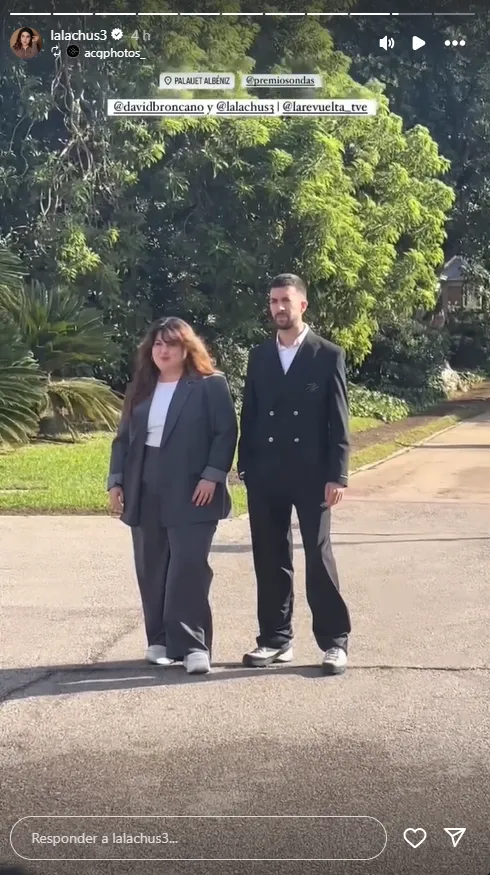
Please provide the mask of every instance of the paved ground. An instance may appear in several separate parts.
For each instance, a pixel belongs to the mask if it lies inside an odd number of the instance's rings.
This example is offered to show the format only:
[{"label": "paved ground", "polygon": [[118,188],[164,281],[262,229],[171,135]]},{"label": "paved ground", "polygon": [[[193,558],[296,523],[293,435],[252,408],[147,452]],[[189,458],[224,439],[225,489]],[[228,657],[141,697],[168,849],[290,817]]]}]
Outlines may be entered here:
[{"label": "paved ground", "polygon": [[[294,665],[257,671],[240,668],[239,659],[255,637],[254,588],[246,519],[230,521],[221,526],[214,550],[215,670],[205,679],[188,679],[180,668],[154,669],[140,661],[144,640],[132,571],[129,532],[110,518],[62,518],[0,517],[2,708],[0,715],[0,859],[13,859],[8,833],[19,818],[38,815],[84,815],[80,820],[25,821],[14,829],[13,842],[20,854],[38,859],[25,864],[32,873],[163,873],[167,875],[341,873],[379,875],[486,875],[490,870],[489,789],[490,785],[490,661],[489,646],[490,417],[462,424],[422,447],[354,477],[348,498],[334,517],[336,553],[354,623],[350,671],[341,679],[322,678],[302,590],[302,555],[297,553],[298,581],[296,658]],[[160,857],[361,857],[372,862],[148,862]],[[32,844],[31,832],[67,834],[73,827],[99,837],[97,845],[51,847]],[[168,830],[174,846],[113,843],[112,834],[161,834]],[[166,821],[120,819],[124,815],[231,815],[241,815],[237,820],[201,819]],[[414,850],[402,839],[405,828],[425,828],[427,841]],[[456,850],[443,827],[467,827]],[[302,815],[302,819],[250,819],[250,815]],[[105,861],[80,862],[80,854]]]}]

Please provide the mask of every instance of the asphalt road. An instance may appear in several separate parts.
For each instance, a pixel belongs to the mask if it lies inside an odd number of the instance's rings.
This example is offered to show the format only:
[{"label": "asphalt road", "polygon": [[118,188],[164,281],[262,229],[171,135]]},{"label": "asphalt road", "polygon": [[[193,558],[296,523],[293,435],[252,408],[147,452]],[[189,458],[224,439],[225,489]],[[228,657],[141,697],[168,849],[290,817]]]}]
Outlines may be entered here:
[{"label": "asphalt road", "polygon": [[[490,416],[458,426],[417,449],[353,477],[348,497],[335,514],[334,539],[338,564],[353,620],[350,667],[343,678],[323,678],[303,591],[303,562],[298,533],[295,662],[263,671],[241,668],[241,656],[255,639],[255,597],[247,519],[223,522],[215,543],[213,596],[216,642],[214,672],[205,678],[187,678],[182,668],[154,669],[141,660],[145,644],[133,574],[129,531],[112,518],[0,516],[1,617],[0,724],[0,859],[21,862],[11,849],[10,833],[17,820],[11,838],[29,873],[210,875],[298,873],[362,875],[487,875],[490,871],[490,596]],[[41,844],[41,836],[85,834],[85,844]],[[407,828],[426,830],[427,840],[414,849],[402,837]],[[455,849],[444,827],[467,828]],[[167,834],[169,841],[151,845],[144,837]],[[195,857],[232,858],[223,862],[198,862]],[[276,857],[276,861],[250,862],[255,858]]]}]

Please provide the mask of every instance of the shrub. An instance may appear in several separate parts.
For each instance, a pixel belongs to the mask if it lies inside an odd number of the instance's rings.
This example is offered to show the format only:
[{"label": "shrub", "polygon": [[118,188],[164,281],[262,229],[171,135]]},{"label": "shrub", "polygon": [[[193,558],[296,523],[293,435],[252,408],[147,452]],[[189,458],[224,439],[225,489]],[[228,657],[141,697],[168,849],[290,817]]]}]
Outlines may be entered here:
[{"label": "shrub", "polygon": [[371,390],[363,386],[350,383],[349,389],[350,412],[352,416],[363,417],[372,417],[377,418],[384,422],[390,422],[397,421],[406,417],[410,412],[407,404],[401,399],[377,390]]},{"label": "shrub", "polygon": [[447,326],[450,342],[449,360],[453,368],[464,370],[471,370],[480,369],[488,373],[490,372],[490,313],[486,310],[461,310],[450,315]]},{"label": "shrub", "polygon": [[408,398],[413,390],[425,390],[437,388],[431,385],[431,381],[446,365],[449,352],[449,338],[447,333],[415,320],[407,320],[383,326],[375,337],[371,352],[358,371],[356,376],[358,380],[370,388],[387,391],[399,397]]},{"label": "shrub", "polygon": [[385,383],[380,387],[383,391],[388,392],[406,402],[411,412],[420,412],[438,404],[452,397],[456,392],[467,391],[485,379],[485,375],[481,372],[466,371],[458,372],[446,366],[428,377],[425,386],[412,388],[403,388]]}]

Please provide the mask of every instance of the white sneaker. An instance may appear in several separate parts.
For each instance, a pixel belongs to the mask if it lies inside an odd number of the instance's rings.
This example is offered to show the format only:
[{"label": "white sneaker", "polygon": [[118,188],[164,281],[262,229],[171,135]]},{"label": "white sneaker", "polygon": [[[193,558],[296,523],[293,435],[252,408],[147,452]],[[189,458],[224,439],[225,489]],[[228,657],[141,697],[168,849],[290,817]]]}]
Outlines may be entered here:
[{"label": "white sneaker", "polygon": [[150,645],[146,652],[146,660],[151,663],[162,666],[169,666],[175,664],[176,660],[171,659],[167,657],[166,647],[161,645]]},{"label": "white sneaker", "polygon": [[243,665],[251,667],[265,667],[274,663],[290,663],[293,659],[293,649],[291,645],[285,650],[281,648],[258,647],[244,655],[243,660]]},{"label": "white sneaker", "polygon": [[211,667],[208,653],[204,651],[195,651],[188,654],[184,659],[184,665],[188,674],[205,674],[210,672]]},{"label": "white sneaker", "polygon": [[347,666],[348,659],[346,651],[342,648],[338,647],[328,648],[323,657],[322,665],[324,673],[330,675],[336,675],[344,673]]}]

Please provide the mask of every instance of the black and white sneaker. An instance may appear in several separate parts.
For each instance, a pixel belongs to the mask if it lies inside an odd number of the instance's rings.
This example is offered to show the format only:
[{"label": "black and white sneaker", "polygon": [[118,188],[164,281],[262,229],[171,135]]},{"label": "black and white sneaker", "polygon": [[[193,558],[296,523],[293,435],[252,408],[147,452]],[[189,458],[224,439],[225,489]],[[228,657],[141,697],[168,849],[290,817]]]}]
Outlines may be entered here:
[{"label": "black and white sneaker", "polygon": [[258,647],[244,655],[243,660],[244,665],[250,667],[266,667],[274,663],[290,663],[293,659],[293,649],[291,645],[287,645],[280,648]]},{"label": "black and white sneaker", "polygon": [[323,673],[329,675],[338,675],[344,673],[346,669],[348,660],[346,651],[339,647],[331,647],[325,652],[322,663]]}]

